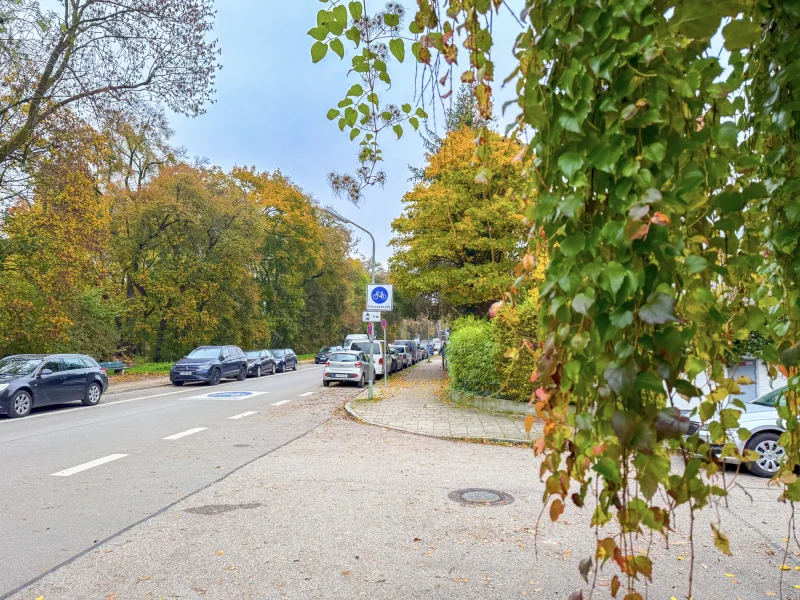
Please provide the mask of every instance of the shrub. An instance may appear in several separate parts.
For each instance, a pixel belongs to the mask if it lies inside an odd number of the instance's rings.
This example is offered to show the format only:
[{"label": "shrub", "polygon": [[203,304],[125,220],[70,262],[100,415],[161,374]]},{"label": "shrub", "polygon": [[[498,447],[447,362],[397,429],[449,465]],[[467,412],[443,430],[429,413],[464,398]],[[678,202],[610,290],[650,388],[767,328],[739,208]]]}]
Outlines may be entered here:
[{"label": "shrub", "polygon": [[506,399],[524,402],[529,401],[534,390],[538,385],[531,383],[530,378],[535,368],[535,357],[524,343],[527,339],[533,346],[537,340],[537,296],[534,290],[521,302],[514,306],[505,306],[492,321],[492,335],[496,348],[494,359],[497,373],[496,377],[499,384],[499,395]]},{"label": "shrub", "polygon": [[457,320],[453,325],[453,331],[447,343],[446,352],[449,373],[452,386],[456,389],[478,394],[495,394],[499,389],[495,362],[494,358],[497,353],[497,349],[492,336],[492,325],[487,321],[470,317]]}]

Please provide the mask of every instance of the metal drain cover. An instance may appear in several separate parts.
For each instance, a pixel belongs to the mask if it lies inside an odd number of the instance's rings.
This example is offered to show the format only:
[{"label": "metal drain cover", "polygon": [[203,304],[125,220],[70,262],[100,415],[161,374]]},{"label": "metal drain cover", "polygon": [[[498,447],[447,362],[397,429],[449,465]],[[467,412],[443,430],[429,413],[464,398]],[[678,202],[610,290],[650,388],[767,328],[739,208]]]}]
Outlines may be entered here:
[{"label": "metal drain cover", "polygon": [[495,490],[479,488],[470,488],[468,489],[456,490],[449,493],[448,498],[464,506],[491,506],[506,505],[512,503],[515,499],[509,494]]}]

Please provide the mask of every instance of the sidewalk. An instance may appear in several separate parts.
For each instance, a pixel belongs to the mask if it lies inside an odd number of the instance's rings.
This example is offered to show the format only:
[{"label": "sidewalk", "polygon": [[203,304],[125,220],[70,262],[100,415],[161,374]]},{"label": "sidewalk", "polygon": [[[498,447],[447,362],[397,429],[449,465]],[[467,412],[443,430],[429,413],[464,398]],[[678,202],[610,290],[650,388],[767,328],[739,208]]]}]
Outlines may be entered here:
[{"label": "sidewalk", "polygon": [[[530,440],[524,429],[524,417],[485,412],[444,402],[441,398],[441,394],[447,384],[447,377],[441,366],[441,359],[437,355],[430,363],[423,361],[401,374],[389,378],[387,390],[383,381],[376,382],[375,387],[379,400],[370,402],[364,394],[346,406],[349,413],[356,418],[370,424],[418,434],[453,439],[474,439],[516,442],[524,442]],[[539,435],[541,426],[535,422],[531,432],[531,438]]]}]

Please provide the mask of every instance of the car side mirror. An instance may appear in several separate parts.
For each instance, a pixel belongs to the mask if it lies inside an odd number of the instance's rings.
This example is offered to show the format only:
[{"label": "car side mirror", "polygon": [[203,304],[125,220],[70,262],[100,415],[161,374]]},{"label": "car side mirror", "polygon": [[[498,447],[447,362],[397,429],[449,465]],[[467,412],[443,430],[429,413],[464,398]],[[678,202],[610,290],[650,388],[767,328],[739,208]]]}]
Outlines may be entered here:
[{"label": "car side mirror", "polygon": [[51,369],[45,369],[47,368],[40,370],[40,376],[50,375],[54,373],[53,372]]},{"label": "car side mirror", "polygon": [[218,358],[219,361],[220,359],[220,361],[224,359],[224,356],[221,352]]}]

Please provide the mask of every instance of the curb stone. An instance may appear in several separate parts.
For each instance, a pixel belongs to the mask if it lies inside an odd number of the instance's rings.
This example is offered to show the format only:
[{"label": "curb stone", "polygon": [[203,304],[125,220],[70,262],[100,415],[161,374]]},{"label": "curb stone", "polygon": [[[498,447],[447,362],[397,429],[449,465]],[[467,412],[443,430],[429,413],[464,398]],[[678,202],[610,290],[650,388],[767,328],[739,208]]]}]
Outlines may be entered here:
[{"label": "curb stone", "polygon": [[[347,402],[344,407],[346,411],[352,418],[361,423],[396,431],[420,436],[451,441],[483,441],[501,443],[526,447],[530,446],[533,440],[523,440],[504,438],[497,438],[485,436],[451,436],[414,431],[402,428],[374,422],[361,416],[351,407],[351,403]],[[357,396],[356,400],[361,399]]]}]

